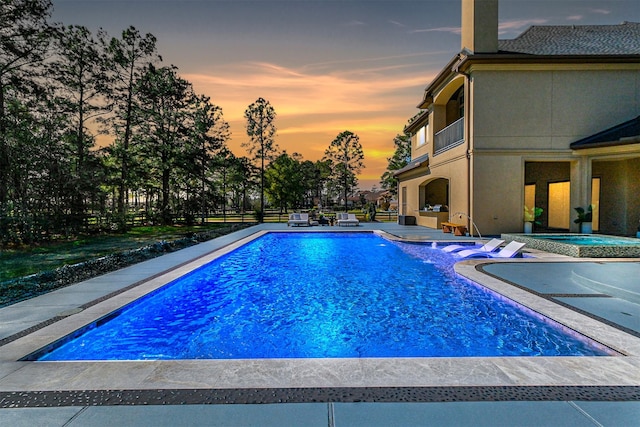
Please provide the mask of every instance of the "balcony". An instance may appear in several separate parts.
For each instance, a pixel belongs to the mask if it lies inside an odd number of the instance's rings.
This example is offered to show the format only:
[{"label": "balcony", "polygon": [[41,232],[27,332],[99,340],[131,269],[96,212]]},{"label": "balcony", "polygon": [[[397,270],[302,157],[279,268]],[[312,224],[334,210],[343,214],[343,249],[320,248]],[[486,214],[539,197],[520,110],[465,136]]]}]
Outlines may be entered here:
[{"label": "balcony", "polygon": [[437,155],[458,145],[464,142],[464,117],[460,118],[435,134],[434,139],[434,154]]}]

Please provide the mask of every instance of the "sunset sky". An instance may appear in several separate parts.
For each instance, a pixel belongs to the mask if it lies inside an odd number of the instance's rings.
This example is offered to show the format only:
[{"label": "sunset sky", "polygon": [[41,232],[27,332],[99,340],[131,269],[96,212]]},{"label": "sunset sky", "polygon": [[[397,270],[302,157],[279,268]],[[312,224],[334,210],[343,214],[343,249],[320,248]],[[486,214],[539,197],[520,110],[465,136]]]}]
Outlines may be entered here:
[{"label": "sunset sky", "polygon": [[[291,154],[297,151],[307,160],[319,160],[333,138],[346,129],[358,134],[364,150],[366,167],[359,177],[361,190],[377,186],[393,150],[393,139],[415,113],[425,87],[450,58],[460,51],[460,0],[88,0],[54,0],[53,21],[69,25],[83,25],[94,31],[101,27],[114,37],[131,24],[142,32],[155,34],[165,65],[177,65],[180,75],[192,83],[196,92],[210,96],[213,103],[222,107],[225,118],[231,125],[232,137],[229,146],[236,155],[248,155],[239,145],[246,140],[244,110],[259,97],[269,100],[276,110],[277,144]],[[624,21],[640,22],[640,3],[636,0],[583,1],[579,0],[500,0],[500,38],[514,38],[531,25],[559,25],[618,24]]]}]

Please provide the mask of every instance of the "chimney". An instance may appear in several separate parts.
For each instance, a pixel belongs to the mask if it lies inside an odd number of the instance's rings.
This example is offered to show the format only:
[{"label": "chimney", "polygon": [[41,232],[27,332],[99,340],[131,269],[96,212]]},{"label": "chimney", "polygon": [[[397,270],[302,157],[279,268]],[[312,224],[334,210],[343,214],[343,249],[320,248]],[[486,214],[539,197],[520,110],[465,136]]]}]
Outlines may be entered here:
[{"label": "chimney", "polygon": [[461,40],[461,49],[466,49],[474,53],[498,53],[498,0],[461,0],[462,5]]}]

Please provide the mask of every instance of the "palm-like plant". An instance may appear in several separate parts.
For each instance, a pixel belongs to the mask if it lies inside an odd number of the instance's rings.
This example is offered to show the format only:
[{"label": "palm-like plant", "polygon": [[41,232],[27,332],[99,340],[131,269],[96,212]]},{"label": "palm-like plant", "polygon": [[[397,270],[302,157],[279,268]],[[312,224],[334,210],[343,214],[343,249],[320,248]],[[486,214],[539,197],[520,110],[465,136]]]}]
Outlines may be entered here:
[{"label": "palm-like plant", "polygon": [[586,222],[592,222],[592,217],[593,205],[589,205],[586,210],[582,207],[578,207],[574,208],[577,214],[577,218],[574,221],[574,223],[579,224]]},{"label": "palm-like plant", "polygon": [[542,224],[536,219],[539,218],[543,211],[543,209],[539,207],[534,207],[530,208],[526,206],[524,206],[524,221],[527,222],[532,222],[538,225]]}]

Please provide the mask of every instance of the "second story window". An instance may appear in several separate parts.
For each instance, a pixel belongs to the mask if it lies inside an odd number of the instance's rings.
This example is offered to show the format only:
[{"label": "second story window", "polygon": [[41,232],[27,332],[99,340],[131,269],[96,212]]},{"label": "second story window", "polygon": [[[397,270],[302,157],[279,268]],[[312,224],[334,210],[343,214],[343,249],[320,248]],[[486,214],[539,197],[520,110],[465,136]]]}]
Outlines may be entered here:
[{"label": "second story window", "polygon": [[425,144],[426,143],[426,139],[427,129],[428,125],[425,125],[418,130],[417,137],[417,146],[421,146]]}]

